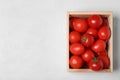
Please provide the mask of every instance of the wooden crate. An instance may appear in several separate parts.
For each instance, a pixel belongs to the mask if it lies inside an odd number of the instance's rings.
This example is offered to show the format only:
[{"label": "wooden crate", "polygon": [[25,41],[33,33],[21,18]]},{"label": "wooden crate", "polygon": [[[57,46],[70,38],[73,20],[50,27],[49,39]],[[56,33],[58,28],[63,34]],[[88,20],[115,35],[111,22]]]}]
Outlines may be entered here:
[{"label": "wooden crate", "polygon": [[110,68],[108,69],[104,69],[100,71],[97,72],[113,72],[113,19],[112,12],[86,12],[74,11],[72,12],[68,12],[67,15],[67,38],[68,36],[67,45],[68,46],[67,49],[68,47],[67,52],[67,62],[68,60],[67,65],[67,69],[68,67],[67,71],[74,72],[95,72],[90,69],[74,69],[70,68],[69,63],[70,54],[69,51],[69,18],[73,16],[74,17],[87,17],[94,14],[97,14],[107,18],[108,19],[108,23],[111,30],[111,34],[110,38],[108,42],[108,55],[110,59]]}]

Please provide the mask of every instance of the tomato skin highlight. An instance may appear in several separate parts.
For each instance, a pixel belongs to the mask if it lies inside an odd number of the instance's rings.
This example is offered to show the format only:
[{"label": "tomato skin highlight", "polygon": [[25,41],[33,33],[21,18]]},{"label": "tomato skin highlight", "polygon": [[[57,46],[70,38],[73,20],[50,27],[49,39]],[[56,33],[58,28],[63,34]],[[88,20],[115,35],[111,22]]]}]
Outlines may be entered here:
[{"label": "tomato skin highlight", "polygon": [[88,23],[91,28],[93,28],[97,29],[102,25],[103,21],[101,17],[102,16],[96,15],[91,15],[88,19]]},{"label": "tomato skin highlight", "polygon": [[93,45],[94,41],[94,37],[92,37],[92,36],[88,34],[84,34],[81,38],[81,43],[86,47],[91,47]]},{"label": "tomato skin highlight", "polygon": [[70,66],[75,69],[81,68],[83,65],[83,61],[81,57],[80,56],[76,56],[74,55],[70,58],[69,62]]},{"label": "tomato skin highlight", "polygon": [[97,53],[105,51],[106,45],[105,41],[98,39],[100,40],[98,40],[93,44],[92,49],[93,51]]},{"label": "tomato skin highlight", "polygon": [[84,51],[85,49],[83,45],[79,43],[74,43],[70,45],[70,52],[75,55],[81,55]]},{"label": "tomato skin highlight", "polygon": [[77,18],[79,19],[74,19],[73,24],[74,30],[75,30],[79,32],[85,32],[87,30],[88,26],[87,21],[84,19],[83,19]]},{"label": "tomato skin highlight", "polygon": [[104,26],[100,28],[98,32],[98,35],[100,39],[104,40],[108,40],[110,36],[110,29],[106,26]]},{"label": "tomato skin highlight", "polygon": [[80,42],[81,38],[81,37],[80,33],[76,31],[71,31],[73,32],[70,32],[69,36],[69,40],[71,43],[75,43]]},{"label": "tomato skin highlight", "polygon": [[99,56],[98,58],[102,60],[103,64],[103,68],[106,69],[108,69],[110,66],[110,61],[109,57],[105,56]]},{"label": "tomato skin highlight", "polygon": [[97,30],[93,28],[89,28],[86,33],[87,34],[88,34],[96,38],[97,38],[98,34],[98,31]]},{"label": "tomato skin highlight", "polygon": [[93,52],[89,49],[85,51],[82,55],[82,59],[87,62],[88,62],[94,58],[95,56]]},{"label": "tomato skin highlight", "polygon": [[94,71],[99,71],[103,69],[103,64],[102,60],[98,59],[99,58],[96,58],[92,59],[89,63],[89,68]]}]

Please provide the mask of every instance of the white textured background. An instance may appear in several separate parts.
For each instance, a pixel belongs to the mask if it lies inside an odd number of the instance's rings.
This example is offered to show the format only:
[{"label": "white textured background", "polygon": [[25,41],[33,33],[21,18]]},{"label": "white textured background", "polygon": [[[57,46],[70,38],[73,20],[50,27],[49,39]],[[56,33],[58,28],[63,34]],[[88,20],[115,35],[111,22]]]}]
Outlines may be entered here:
[{"label": "white textured background", "polygon": [[[120,36],[117,35],[120,34],[120,11],[119,7],[120,5],[120,1],[118,0],[0,0],[0,80],[120,80],[120,57],[120,41]],[[66,62],[67,64],[66,57],[66,15],[67,11],[113,11],[114,19],[114,54],[114,72],[112,73],[83,73],[67,72],[66,69]]]}]

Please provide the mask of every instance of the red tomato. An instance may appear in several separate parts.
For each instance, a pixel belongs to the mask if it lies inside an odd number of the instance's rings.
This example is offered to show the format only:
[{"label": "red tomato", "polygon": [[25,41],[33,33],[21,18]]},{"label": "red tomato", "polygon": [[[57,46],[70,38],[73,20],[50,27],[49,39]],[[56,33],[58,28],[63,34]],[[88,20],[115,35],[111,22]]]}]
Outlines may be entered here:
[{"label": "red tomato", "polygon": [[105,41],[98,39],[100,40],[98,40],[93,44],[92,49],[93,51],[97,53],[105,51],[106,45]]},{"label": "red tomato", "polygon": [[70,66],[73,68],[77,69],[82,67],[83,63],[83,60],[79,57],[81,56],[72,56],[69,61]]},{"label": "red tomato", "polygon": [[103,19],[103,26],[108,26],[108,20],[107,19]]},{"label": "red tomato", "polygon": [[92,46],[94,42],[94,38],[90,35],[88,34],[84,34],[81,38],[81,43],[86,47],[91,47]]},{"label": "red tomato", "polygon": [[69,37],[69,41],[72,43],[80,42],[81,38],[81,37],[80,33],[76,31],[72,31],[71,33],[70,31]]},{"label": "red tomato", "polygon": [[101,17],[102,16],[97,15],[93,15],[88,18],[88,23],[91,28],[98,28],[102,25],[103,21]]},{"label": "red tomato", "polygon": [[88,62],[94,58],[95,57],[93,52],[89,49],[85,51],[82,55],[82,59],[87,62]]},{"label": "red tomato", "polygon": [[108,56],[108,54],[106,50],[105,51],[97,53],[98,56]]},{"label": "red tomato", "polygon": [[103,62],[101,60],[97,58],[93,58],[89,63],[89,68],[94,71],[101,71],[99,70],[103,69]]},{"label": "red tomato", "polygon": [[93,28],[89,28],[86,33],[96,38],[98,35],[98,34],[97,30]]},{"label": "red tomato", "polygon": [[78,31],[79,32],[85,32],[86,31],[88,27],[87,22],[85,19],[74,19],[73,24],[74,30]]},{"label": "red tomato", "polygon": [[83,45],[78,43],[74,43],[70,45],[70,52],[75,55],[81,55],[84,51],[85,49]]},{"label": "red tomato", "polygon": [[104,40],[108,40],[110,36],[110,29],[106,26],[104,26],[99,29],[98,34],[99,38]]},{"label": "red tomato", "polygon": [[73,23],[74,19],[77,19],[74,17],[70,17],[69,22],[69,26],[71,30],[75,29],[73,27]]},{"label": "red tomato", "polygon": [[103,68],[108,69],[110,65],[110,59],[106,56],[99,56],[98,58],[102,60],[103,64]]}]

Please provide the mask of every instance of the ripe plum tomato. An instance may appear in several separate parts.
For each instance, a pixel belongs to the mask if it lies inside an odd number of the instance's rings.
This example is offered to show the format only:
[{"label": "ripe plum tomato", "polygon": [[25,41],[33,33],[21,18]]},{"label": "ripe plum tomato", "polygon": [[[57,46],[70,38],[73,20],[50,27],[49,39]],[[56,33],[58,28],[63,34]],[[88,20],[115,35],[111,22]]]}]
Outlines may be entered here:
[{"label": "ripe plum tomato", "polygon": [[93,45],[94,41],[94,37],[92,37],[92,36],[88,34],[84,34],[81,38],[81,43],[86,47],[91,47]]},{"label": "ripe plum tomato", "polygon": [[98,58],[102,60],[103,64],[103,68],[108,69],[110,65],[110,61],[109,57],[105,56],[99,56]]},{"label": "ripe plum tomato", "polygon": [[79,32],[85,32],[86,31],[88,27],[87,22],[85,19],[83,19],[77,18],[79,19],[74,19],[73,24],[74,30],[78,31]]},{"label": "ripe plum tomato", "polygon": [[96,38],[98,35],[98,34],[97,30],[93,28],[89,28],[86,33]]},{"label": "ripe plum tomato", "polygon": [[76,31],[72,31],[71,33],[70,31],[69,37],[69,41],[72,43],[80,42],[81,38],[81,37],[80,33]]},{"label": "ripe plum tomato", "polygon": [[110,29],[106,26],[104,26],[100,28],[98,32],[98,35],[100,39],[104,40],[108,40],[110,36]]},{"label": "ripe plum tomato", "polygon": [[84,51],[85,49],[83,45],[79,43],[74,43],[70,45],[70,52],[75,55],[81,55]]},{"label": "ripe plum tomato", "polygon": [[81,57],[80,56],[76,56],[74,55],[70,58],[69,62],[70,66],[75,69],[81,68],[83,65],[83,61]]},{"label": "ripe plum tomato", "polygon": [[101,71],[99,70],[103,69],[103,64],[102,60],[101,60],[97,58],[93,58],[89,63],[89,68],[94,71]]},{"label": "ripe plum tomato", "polygon": [[94,58],[95,57],[93,52],[91,52],[93,51],[89,49],[85,51],[82,55],[82,59],[87,62],[88,62]]},{"label": "ripe plum tomato", "polygon": [[103,21],[101,16],[97,15],[91,15],[88,19],[88,23],[91,28],[95,28],[96,29],[100,27],[102,25]]},{"label": "ripe plum tomato", "polygon": [[105,49],[105,51],[97,53],[98,56],[108,56],[108,53]]},{"label": "ripe plum tomato", "polygon": [[99,39],[93,44],[92,49],[93,51],[97,53],[105,51],[106,45],[105,41]]}]

